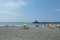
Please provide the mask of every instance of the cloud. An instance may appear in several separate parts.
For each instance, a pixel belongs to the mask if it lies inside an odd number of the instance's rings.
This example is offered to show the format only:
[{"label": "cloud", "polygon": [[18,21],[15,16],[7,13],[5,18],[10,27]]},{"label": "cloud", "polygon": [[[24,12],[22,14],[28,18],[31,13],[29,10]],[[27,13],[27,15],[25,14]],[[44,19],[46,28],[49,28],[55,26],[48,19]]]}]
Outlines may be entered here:
[{"label": "cloud", "polygon": [[[22,17],[21,15],[25,16],[21,13],[18,13],[17,9],[18,10],[19,7],[20,9],[19,10],[23,10],[22,9],[22,6],[23,7],[27,6],[28,3],[27,0],[0,0],[0,22],[1,20],[5,21],[2,19],[6,19],[4,20],[8,21],[6,20],[13,21],[15,19],[17,21],[18,21],[17,18]],[[20,15],[19,16],[19,14],[20,14]],[[11,19],[12,20],[10,20],[10,19]]]},{"label": "cloud", "polygon": [[[9,8],[7,9],[11,8],[9,9],[20,7],[28,5],[27,4],[27,2],[20,0],[2,0],[2,3],[0,3],[0,7]],[[0,2],[1,2],[1,1],[0,0]],[[4,3],[4,1],[5,1],[5,2]]]},{"label": "cloud", "polygon": [[56,11],[60,11],[60,9],[56,9]]}]

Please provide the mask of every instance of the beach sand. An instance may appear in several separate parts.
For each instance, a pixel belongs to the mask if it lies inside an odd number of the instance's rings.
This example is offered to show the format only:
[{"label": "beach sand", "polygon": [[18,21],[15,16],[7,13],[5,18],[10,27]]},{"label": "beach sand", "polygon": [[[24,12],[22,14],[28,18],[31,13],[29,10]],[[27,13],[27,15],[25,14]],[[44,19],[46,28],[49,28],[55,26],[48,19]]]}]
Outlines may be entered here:
[{"label": "beach sand", "polygon": [[34,28],[26,30],[26,29],[13,28],[7,29],[9,28],[0,28],[0,40],[60,40],[60,32],[49,32],[48,28],[47,30],[45,29],[40,29],[36,28],[38,29]]}]

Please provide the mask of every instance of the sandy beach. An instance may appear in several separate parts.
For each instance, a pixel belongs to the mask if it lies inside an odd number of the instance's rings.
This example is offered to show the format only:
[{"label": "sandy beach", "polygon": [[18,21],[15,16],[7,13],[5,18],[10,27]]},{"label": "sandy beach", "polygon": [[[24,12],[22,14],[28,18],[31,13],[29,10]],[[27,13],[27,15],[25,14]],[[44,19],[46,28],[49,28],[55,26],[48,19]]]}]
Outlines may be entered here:
[{"label": "sandy beach", "polygon": [[34,28],[26,30],[17,28],[9,28],[11,29],[4,28],[0,28],[0,40],[60,40],[60,32],[49,32],[48,28],[47,30],[45,29],[38,29]]}]

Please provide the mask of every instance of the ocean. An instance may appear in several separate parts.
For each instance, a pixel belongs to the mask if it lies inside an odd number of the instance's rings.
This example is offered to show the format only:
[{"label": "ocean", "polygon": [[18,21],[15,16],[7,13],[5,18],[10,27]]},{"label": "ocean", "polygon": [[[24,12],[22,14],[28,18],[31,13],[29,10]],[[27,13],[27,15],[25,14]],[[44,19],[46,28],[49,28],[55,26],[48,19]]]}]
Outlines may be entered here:
[{"label": "ocean", "polygon": [[[44,29],[48,29],[48,24],[34,24],[30,22],[29,23],[19,22],[0,22],[0,28],[19,28],[24,26],[25,25],[30,28],[35,28]],[[57,29],[52,29],[49,31],[54,32],[60,32],[60,29],[56,28]],[[36,27],[36,25],[39,25],[39,27]]]}]

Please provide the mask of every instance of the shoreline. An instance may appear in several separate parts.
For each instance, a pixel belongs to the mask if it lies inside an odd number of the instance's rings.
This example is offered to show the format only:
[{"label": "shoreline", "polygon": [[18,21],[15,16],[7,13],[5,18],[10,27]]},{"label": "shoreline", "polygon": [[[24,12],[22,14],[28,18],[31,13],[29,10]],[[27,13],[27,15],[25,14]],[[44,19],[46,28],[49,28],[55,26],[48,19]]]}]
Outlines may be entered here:
[{"label": "shoreline", "polygon": [[[40,27],[37,28],[35,27],[27,29],[21,28],[17,27],[19,28],[0,28],[0,31],[16,31],[14,32],[19,31],[31,31],[29,32],[37,31],[41,31],[50,32],[60,32],[60,30],[60,29],[55,29],[43,28],[38,28]],[[59,30],[59,31],[58,31],[58,30]]]}]

